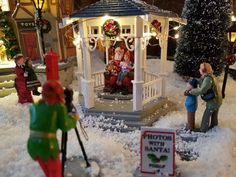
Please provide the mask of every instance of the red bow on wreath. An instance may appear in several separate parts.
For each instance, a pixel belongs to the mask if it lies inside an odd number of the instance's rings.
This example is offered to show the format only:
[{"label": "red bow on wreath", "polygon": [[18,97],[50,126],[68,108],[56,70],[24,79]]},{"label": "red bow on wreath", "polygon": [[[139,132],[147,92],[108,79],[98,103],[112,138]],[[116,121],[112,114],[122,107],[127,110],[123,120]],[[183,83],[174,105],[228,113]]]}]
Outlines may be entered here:
[{"label": "red bow on wreath", "polygon": [[225,59],[226,64],[231,65],[233,65],[235,63],[236,59],[236,58],[235,54],[228,54]]}]

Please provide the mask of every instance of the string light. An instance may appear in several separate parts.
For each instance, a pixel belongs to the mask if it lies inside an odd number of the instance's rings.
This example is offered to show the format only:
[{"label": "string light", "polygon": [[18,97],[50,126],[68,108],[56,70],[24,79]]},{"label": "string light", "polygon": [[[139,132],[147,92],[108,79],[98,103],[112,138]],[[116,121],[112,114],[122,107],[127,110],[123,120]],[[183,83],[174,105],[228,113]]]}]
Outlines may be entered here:
[{"label": "string light", "polygon": [[177,34],[179,33],[175,34],[175,39],[178,39],[179,38],[179,34]]},{"label": "string light", "polygon": [[172,29],[177,30],[180,28],[180,24],[179,26],[176,26]]},{"label": "string light", "polygon": [[231,17],[231,21],[236,21],[236,18],[233,14]]},{"label": "string light", "polygon": [[[78,44],[77,45],[81,42],[81,38],[77,39],[74,37],[69,35],[72,33],[69,32],[73,27],[69,27],[71,28],[67,30],[65,34],[65,37],[70,40],[72,40],[72,41],[74,45]],[[174,26],[170,24],[173,28],[169,30],[171,31],[172,30],[178,31],[176,32],[178,33],[173,36],[175,37],[169,36],[168,37],[173,39],[177,39],[179,38],[179,34],[178,32],[180,28],[182,25],[179,24],[178,26]],[[151,38],[152,37],[156,37],[157,41],[159,39],[156,32],[151,30],[152,31],[148,33],[144,33],[144,37],[146,36],[147,38],[147,36]],[[107,19],[112,18],[107,14],[102,17],[104,20]],[[159,42],[155,44],[150,44],[152,43],[148,42],[148,45],[153,46],[158,46],[159,44]],[[121,41],[122,39],[121,40],[120,36],[118,36],[114,39],[117,41]],[[74,21],[76,20],[67,19],[66,18],[67,22],[72,23],[70,22]],[[91,19],[85,19],[87,20],[83,20],[86,21],[93,20]],[[77,24],[74,26],[78,27],[79,24]],[[236,20],[235,16],[234,19]],[[133,38],[135,38],[134,36]]]}]

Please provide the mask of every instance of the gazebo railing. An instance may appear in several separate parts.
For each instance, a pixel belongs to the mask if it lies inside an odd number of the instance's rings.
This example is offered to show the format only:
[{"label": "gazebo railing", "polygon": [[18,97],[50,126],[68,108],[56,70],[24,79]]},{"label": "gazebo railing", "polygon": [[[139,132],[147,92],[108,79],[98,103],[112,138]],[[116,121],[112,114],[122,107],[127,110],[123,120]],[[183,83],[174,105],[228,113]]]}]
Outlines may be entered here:
[{"label": "gazebo railing", "polygon": [[104,87],[105,84],[104,71],[99,71],[97,72],[96,72],[92,74],[92,78],[93,78],[95,82],[94,83],[94,89],[98,89],[99,88]]},{"label": "gazebo railing", "polygon": [[[157,75],[150,73],[145,72],[144,75],[143,94],[142,92],[143,101],[142,105],[143,105],[156,99],[157,98],[162,96],[162,90],[163,78]],[[92,74],[92,78],[94,79],[94,89],[99,89],[103,87],[104,87],[105,84],[104,71],[100,71]]]},{"label": "gazebo railing", "polygon": [[147,72],[145,71],[143,76],[144,80],[144,83],[146,83],[150,81],[152,81],[158,78],[159,76],[152,73]]},{"label": "gazebo railing", "polygon": [[155,99],[162,96],[162,90],[161,92],[162,86],[162,77],[160,77],[157,75],[150,73],[144,72],[144,76],[143,93],[142,92],[143,101],[142,105],[143,105],[149,102],[150,102]]}]

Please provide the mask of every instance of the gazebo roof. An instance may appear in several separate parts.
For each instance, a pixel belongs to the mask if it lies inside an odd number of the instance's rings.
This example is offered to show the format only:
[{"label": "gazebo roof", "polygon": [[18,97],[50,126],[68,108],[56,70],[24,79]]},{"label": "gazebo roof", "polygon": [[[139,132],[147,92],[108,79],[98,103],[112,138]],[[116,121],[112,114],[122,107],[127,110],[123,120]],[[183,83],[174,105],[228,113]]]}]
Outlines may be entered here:
[{"label": "gazebo roof", "polygon": [[158,7],[150,5],[140,0],[101,0],[93,4],[87,6],[79,10],[73,12],[70,16],[70,18],[83,18],[96,17],[100,17],[105,15],[114,16],[128,16],[145,15],[149,15],[149,14],[166,17],[173,17],[175,18],[179,16],[177,14],[173,12],[160,9]]}]

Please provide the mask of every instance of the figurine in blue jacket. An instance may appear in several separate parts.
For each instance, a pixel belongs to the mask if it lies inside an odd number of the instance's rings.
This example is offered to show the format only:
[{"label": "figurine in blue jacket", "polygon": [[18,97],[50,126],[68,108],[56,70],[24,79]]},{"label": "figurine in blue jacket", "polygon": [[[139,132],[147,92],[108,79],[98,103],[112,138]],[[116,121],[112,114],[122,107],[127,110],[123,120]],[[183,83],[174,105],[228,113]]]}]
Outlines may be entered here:
[{"label": "figurine in blue jacket", "polygon": [[[197,96],[196,96],[189,94],[186,96],[185,105],[187,112],[187,126],[186,128],[192,131],[195,127],[195,111],[196,113],[198,103],[197,102]],[[188,81],[187,86],[187,90],[185,91],[189,92],[191,89],[196,88],[197,88],[198,84],[198,81],[196,79],[192,79]]]}]

